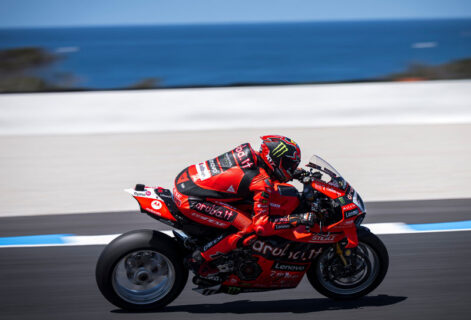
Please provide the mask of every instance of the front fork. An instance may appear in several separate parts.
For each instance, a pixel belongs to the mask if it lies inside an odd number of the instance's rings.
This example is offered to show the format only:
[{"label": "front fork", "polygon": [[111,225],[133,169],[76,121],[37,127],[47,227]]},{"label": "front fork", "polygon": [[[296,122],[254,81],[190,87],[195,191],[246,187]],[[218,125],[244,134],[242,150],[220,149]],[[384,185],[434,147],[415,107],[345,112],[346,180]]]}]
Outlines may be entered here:
[{"label": "front fork", "polygon": [[346,265],[347,267],[347,262],[345,257],[343,253],[343,251],[340,246],[339,243],[336,243],[336,252],[338,256],[339,256],[341,260],[345,267]]},{"label": "front fork", "polygon": [[351,256],[352,254],[352,249],[346,248],[343,251],[339,243],[336,243],[336,245],[335,249],[337,254],[340,258],[345,267],[346,266],[348,265],[347,258]]},{"label": "front fork", "polygon": [[343,250],[339,242],[336,243],[335,248],[337,254],[340,258],[342,262],[346,267],[348,265],[347,260],[345,256],[349,257],[352,253],[352,249],[357,247],[358,245],[358,239],[357,230],[355,225],[353,225],[353,226],[344,230],[344,233],[347,239],[347,243],[344,248]]}]

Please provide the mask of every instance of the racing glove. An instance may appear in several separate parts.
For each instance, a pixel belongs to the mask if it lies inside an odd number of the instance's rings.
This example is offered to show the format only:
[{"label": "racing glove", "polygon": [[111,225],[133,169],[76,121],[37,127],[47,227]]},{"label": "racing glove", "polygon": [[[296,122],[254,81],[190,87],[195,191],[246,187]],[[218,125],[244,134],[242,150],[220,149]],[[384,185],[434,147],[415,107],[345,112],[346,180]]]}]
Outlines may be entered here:
[{"label": "racing glove", "polygon": [[312,226],[314,225],[314,220],[315,216],[312,212],[308,212],[306,213],[301,213],[293,214],[289,215],[289,223],[293,226],[295,227],[299,225]]},{"label": "racing glove", "polygon": [[301,168],[297,168],[294,172],[293,175],[293,179],[301,180],[299,179],[301,179],[309,173],[305,170]]}]

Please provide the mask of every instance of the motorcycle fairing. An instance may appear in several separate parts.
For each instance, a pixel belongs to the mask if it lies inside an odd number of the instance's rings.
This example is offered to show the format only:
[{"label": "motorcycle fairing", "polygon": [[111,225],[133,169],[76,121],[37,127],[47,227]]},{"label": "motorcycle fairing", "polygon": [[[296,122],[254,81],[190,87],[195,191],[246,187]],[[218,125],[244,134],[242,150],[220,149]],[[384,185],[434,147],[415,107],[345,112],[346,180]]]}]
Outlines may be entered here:
[{"label": "motorcycle fairing", "polygon": [[299,198],[299,194],[297,190],[293,185],[285,183],[281,183],[275,182],[273,187],[275,191],[271,194],[270,201],[270,216],[285,216],[290,214],[299,206],[300,202]]},{"label": "motorcycle fairing", "polygon": [[[259,237],[251,246],[253,253],[261,256],[272,261],[283,261],[295,263],[310,262],[319,254],[320,254],[323,248],[323,243],[319,242],[312,243],[295,241],[279,236],[271,236],[269,237]],[[331,241],[324,243],[328,245]]]},{"label": "motorcycle fairing", "polygon": [[232,274],[222,283],[223,288],[240,288],[240,292],[251,292],[271,290],[286,288],[296,288],[311,264],[310,262],[301,263],[297,263],[282,261],[273,261],[259,255],[254,255],[258,259],[257,264],[260,266],[261,272],[254,280],[241,279],[240,272]]},{"label": "motorcycle fairing", "polygon": [[[345,187],[345,191],[330,184],[319,180],[314,180],[312,183],[312,187],[316,190],[331,198],[340,208],[341,217],[339,217],[339,220],[321,229],[318,225],[314,226],[314,232],[322,233],[331,233],[340,232],[342,237],[346,237],[348,242],[346,248],[355,248],[358,244],[356,226],[354,222],[358,215],[364,214],[364,207],[360,197],[353,188],[348,183],[344,182]],[[301,239],[309,239],[308,235],[303,236],[302,234],[297,236],[300,240],[297,241],[304,241]],[[337,240],[332,242],[338,242]]]},{"label": "motorcycle fairing", "polygon": [[165,200],[161,196],[161,191],[157,195],[156,191],[166,190],[162,188],[155,189],[155,188],[146,186],[143,191],[137,191],[134,189],[126,189],[125,191],[131,194],[138,202],[140,206],[141,211],[149,214],[153,217],[165,223],[173,226],[177,219],[173,215],[169,209]]},{"label": "motorcycle fairing", "polygon": [[314,189],[324,194],[333,199],[335,199],[345,195],[345,192],[340,189],[333,186],[329,184],[319,180],[315,180],[312,185]]}]

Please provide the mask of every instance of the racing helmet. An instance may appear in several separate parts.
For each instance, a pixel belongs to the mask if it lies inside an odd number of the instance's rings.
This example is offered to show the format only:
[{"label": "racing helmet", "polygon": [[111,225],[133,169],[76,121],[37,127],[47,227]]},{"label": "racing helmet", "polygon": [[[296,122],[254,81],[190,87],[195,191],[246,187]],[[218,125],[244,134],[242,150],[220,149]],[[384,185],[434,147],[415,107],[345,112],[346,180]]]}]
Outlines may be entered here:
[{"label": "racing helmet", "polygon": [[267,135],[261,137],[262,141],[259,153],[262,159],[270,171],[269,174],[273,176],[277,181],[284,182],[291,180],[295,171],[301,160],[301,151],[297,143],[291,139],[280,135]]}]

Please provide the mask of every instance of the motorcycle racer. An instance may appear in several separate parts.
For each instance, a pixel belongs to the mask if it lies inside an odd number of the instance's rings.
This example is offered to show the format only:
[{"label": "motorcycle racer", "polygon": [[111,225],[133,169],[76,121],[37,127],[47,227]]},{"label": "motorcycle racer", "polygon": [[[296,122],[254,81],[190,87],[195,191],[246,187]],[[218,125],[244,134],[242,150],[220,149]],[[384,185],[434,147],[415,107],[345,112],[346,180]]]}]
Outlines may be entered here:
[{"label": "motorcycle racer", "polygon": [[[317,155],[313,155],[306,165],[307,169],[298,168],[300,153],[298,145],[288,138],[279,136],[264,136],[259,153],[246,143],[213,159],[186,168],[177,177],[174,192],[163,187],[140,184],[125,190],[138,202],[141,212],[156,220],[173,227],[172,236],[162,231],[147,229],[130,231],[114,239],[102,252],[96,266],[96,281],[101,293],[111,303],[126,310],[143,311],[160,309],[172,302],[186,287],[189,271],[193,271],[194,290],[204,295],[223,293],[234,294],[293,288],[297,287],[304,276],[319,293],[336,300],[348,300],[362,297],[374,290],[383,280],[388,270],[389,260],[387,249],[379,238],[361,224],[367,212],[362,198],[334,167]],[[295,179],[302,183],[302,191],[285,181]],[[304,224],[292,230],[293,225]]]},{"label": "motorcycle racer", "polygon": [[[245,143],[215,158],[185,168],[175,179],[174,201],[181,213],[190,219],[207,226],[226,229],[232,226],[237,230],[235,233],[223,234],[204,246],[201,251],[195,252],[193,256],[194,262],[199,266],[231,251],[236,248],[250,245],[259,236],[268,236],[273,235],[300,224],[313,225],[312,213],[294,214],[284,217],[270,217],[270,198],[274,190],[273,184],[292,180],[301,158],[301,151],[297,143],[287,137],[276,135],[261,136],[262,142],[259,152],[254,151],[249,143]],[[248,200],[253,203],[250,212],[245,212],[237,208],[238,204]]]}]

